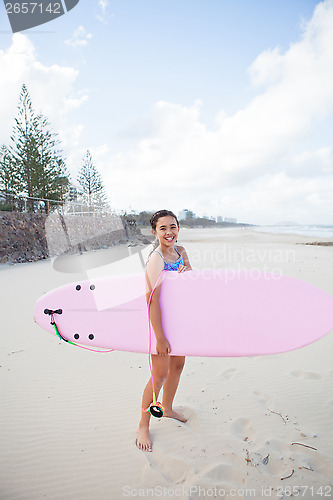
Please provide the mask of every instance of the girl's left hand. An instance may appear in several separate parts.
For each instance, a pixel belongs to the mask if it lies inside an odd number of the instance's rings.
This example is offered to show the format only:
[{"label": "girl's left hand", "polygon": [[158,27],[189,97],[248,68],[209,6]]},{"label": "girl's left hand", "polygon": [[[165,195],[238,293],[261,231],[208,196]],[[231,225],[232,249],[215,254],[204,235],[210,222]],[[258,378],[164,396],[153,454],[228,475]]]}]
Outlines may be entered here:
[{"label": "girl's left hand", "polygon": [[180,273],[188,270],[190,270],[190,268],[188,268],[188,267],[184,265],[180,265],[177,270],[179,274]]}]

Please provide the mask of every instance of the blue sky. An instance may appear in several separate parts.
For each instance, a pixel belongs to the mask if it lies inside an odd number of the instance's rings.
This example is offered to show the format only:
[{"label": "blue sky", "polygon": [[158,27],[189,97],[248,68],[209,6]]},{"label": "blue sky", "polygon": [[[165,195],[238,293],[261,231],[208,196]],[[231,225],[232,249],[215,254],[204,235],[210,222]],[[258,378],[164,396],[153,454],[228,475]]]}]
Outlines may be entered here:
[{"label": "blue sky", "polygon": [[104,180],[112,206],[116,209],[152,210],[168,207],[176,211],[189,207],[199,215],[235,217],[246,222],[266,224],[292,219],[302,223],[333,223],[332,189],[333,175],[331,134],[333,106],[333,59],[330,48],[333,44],[333,0],[318,2],[309,0],[275,1],[172,0],[166,1],[81,1],[72,11],[52,22],[13,36],[2,4],[0,28],[0,110],[1,114],[0,143],[8,143],[22,82],[27,84],[34,106],[45,114],[61,137],[68,166],[74,180],[84,152],[89,148]]}]

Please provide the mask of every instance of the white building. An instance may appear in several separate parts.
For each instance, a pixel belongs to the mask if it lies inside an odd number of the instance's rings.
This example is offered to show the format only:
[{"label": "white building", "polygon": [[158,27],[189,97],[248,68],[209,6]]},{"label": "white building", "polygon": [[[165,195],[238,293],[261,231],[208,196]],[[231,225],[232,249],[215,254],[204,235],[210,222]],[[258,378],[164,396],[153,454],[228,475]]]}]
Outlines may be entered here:
[{"label": "white building", "polygon": [[189,211],[188,209],[184,209],[180,211],[178,215],[178,220],[185,220],[187,218],[187,214]]}]

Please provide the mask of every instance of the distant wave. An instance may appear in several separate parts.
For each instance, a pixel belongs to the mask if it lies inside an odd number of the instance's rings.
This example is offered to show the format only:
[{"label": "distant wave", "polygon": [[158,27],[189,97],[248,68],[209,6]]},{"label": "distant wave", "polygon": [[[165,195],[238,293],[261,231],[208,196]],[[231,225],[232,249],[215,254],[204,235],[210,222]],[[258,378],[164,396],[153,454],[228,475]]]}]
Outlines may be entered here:
[{"label": "distant wave", "polygon": [[327,238],[333,238],[333,226],[319,225],[299,225],[277,226],[258,226],[254,228],[257,231],[264,232],[268,232],[278,234],[293,234],[297,235],[318,237]]}]

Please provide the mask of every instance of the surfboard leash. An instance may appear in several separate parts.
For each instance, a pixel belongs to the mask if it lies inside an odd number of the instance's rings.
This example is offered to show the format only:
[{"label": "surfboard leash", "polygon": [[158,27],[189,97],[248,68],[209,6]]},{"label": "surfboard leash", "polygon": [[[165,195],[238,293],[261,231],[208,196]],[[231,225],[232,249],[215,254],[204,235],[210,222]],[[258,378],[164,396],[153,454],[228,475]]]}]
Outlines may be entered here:
[{"label": "surfboard leash", "polygon": [[61,334],[55,320],[54,314],[62,314],[62,310],[61,309],[53,310],[45,309],[43,314],[47,314],[50,315],[50,323],[52,326],[57,336],[62,340],[72,345],[88,351],[100,353],[107,353],[115,351],[113,350],[115,349],[107,350],[97,350],[83,346],[82,346],[67,339]]},{"label": "surfboard leash", "polygon": [[148,314],[149,336],[149,364],[151,375],[153,394],[153,400],[147,409],[143,408],[141,409],[145,412],[149,412],[152,415],[157,418],[161,418],[164,412],[164,408],[162,404],[156,400],[155,388],[152,368],[151,355],[152,331],[152,327],[151,323],[150,314],[151,299],[161,277],[165,271],[164,268],[158,277],[154,286],[151,292],[148,302]]}]

